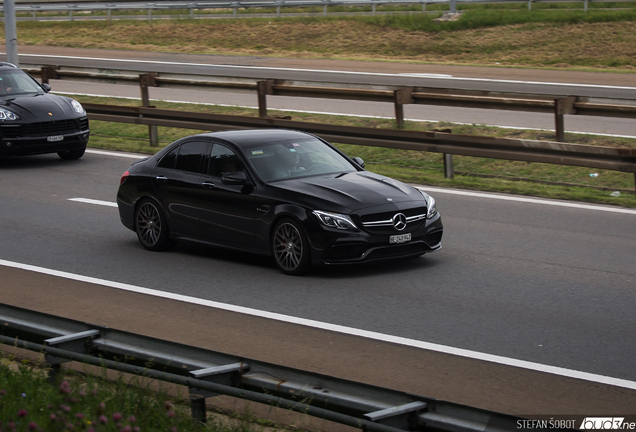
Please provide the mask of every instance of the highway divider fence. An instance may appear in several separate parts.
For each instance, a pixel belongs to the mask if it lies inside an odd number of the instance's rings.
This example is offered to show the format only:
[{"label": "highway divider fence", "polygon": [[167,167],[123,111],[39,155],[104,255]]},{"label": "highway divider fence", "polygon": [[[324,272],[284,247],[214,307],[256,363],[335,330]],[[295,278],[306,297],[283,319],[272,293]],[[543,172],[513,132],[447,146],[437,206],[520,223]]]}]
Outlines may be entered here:
[{"label": "highway divider fence", "polygon": [[[275,16],[280,18],[282,8],[320,8],[323,15],[328,15],[328,8],[335,6],[353,7],[368,6],[372,8],[371,14],[376,15],[376,6],[391,5],[407,6],[412,5],[420,5],[424,14],[428,5],[442,4],[448,6],[448,13],[457,14],[457,4],[498,3],[510,3],[527,4],[528,10],[532,9],[532,4],[537,2],[556,3],[560,0],[370,0],[241,0],[197,1],[163,1],[145,2],[120,0],[116,2],[49,0],[16,0],[15,12],[29,13],[29,17],[19,17],[18,20],[30,20],[34,21],[52,19],[60,20],[59,16],[48,17],[47,13],[64,13],[69,21],[94,19],[103,20],[113,20],[113,11],[142,12],[148,21],[173,17],[180,19],[186,17],[190,19],[211,17],[210,10],[232,9],[232,18],[259,16],[252,10],[267,8],[276,10]],[[583,10],[587,13],[589,3],[630,2],[634,0],[568,0],[569,3],[583,3]],[[187,11],[186,15],[170,15],[156,16],[157,12],[176,11]],[[106,13],[105,16],[86,14],[97,13]],[[124,19],[141,17],[124,15]],[[239,9],[248,12],[244,14],[238,14]],[[224,16],[216,13],[215,17]]]},{"label": "highway divider fence", "polygon": [[193,418],[204,423],[206,418],[206,398],[225,395],[286,409],[372,432],[429,431],[446,432],[500,432],[518,430],[522,418],[370,385],[195,347],[29,310],[0,303],[0,343],[11,346],[44,354],[50,370],[49,376],[52,382],[56,381],[61,371],[61,365],[72,361],[145,377],[188,387]]},{"label": "highway divider fence", "polygon": [[[350,84],[326,82],[179,74],[40,65],[23,65],[23,69],[47,83],[53,79],[116,83],[139,82],[142,107],[130,107],[84,103],[91,120],[149,125],[150,146],[157,145],[157,126],[184,128],[210,131],[258,128],[279,128],[303,130],[318,135],[331,142],[440,153],[444,154],[445,176],[453,177],[452,155],[458,155],[587,167],[633,173],[636,187],[636,148],[613,148],[564,143],[564,115],[599,116],[636,119],[636,101],[628,99],[591,98],[582,96],[511,93],[472,90]],[[439,131],[421,132],[403,130],[404,120],[403,106],[410,103],[438,106],[548,113],[555,116],[555,141],[542,141],[453,134]],[[268,95],[386,102],[394,104],[397,130],[380,129],[310,123],[267,117],[267,99]],[[153,108],[149,94],[150,87],[193,88],[214,88],[255,92],[258,100],[259,118],[186,112]]]}]

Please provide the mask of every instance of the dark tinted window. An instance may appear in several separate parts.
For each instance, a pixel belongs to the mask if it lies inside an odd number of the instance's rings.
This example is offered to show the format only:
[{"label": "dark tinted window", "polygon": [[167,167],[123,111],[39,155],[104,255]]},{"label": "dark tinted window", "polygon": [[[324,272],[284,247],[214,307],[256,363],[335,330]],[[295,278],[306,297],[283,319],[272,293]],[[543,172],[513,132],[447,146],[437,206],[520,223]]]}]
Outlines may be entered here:
[{"label": "dark tinted window", "polygon": [[186,142],[180,146],[175,168],[179,170],[201,173],[203,169],[203,163],[208,147],[208,143],[204,142]]},{"label": "dark tinted window", "polygon": [[242,164],[234,152],[229,148],[219,144],[214,144],[210,157],[210,162],[208,172],[209,175],[219,177],[226,173],[238,171],[243,171],[243,166]]},{"label": "dark tinted window", "polygon": [[178,146],[172,150],[162,157],[158,164],[158,167],[165,168],[174,169],[176,165],[176,161],[179,148]]}]

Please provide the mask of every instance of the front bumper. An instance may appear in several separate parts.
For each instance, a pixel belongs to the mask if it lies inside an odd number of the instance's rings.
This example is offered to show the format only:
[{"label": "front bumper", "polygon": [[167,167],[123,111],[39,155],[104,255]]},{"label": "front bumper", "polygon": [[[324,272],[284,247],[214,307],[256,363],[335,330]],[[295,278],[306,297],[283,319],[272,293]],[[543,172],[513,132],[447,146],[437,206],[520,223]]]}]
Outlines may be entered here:
[{"label": "front bumper", "polygon": [[75,133],[63,135],[63,140],[50,142],[46,137],[22,137],[4,138],[0,139],[0,155],[5,156],[22,156],[53,153],[77,149],[85,148],[89,140],[90,134],[88,130]]},{"label": "front bumper", "polygon": [[353,231],[330,229],[320,227],[309,234],[312,251],[312,264],[325,264],[329,265],[363,263],[413,257],[439,250],[442,246],[441,241],[443,233],[443,225],[439,213],[418,228],[408,231],[399,232],[399,234],[411,233],[411,240],[403,243],[395,244],[389,244],[389,234],[383,233],[371,233],[363,230]]}]

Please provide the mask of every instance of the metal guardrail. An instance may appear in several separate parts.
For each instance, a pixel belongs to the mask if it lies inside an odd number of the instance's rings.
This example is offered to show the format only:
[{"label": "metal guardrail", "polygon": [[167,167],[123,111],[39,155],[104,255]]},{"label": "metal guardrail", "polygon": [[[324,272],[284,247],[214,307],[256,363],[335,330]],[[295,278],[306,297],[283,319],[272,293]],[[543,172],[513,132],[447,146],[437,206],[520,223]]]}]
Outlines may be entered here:
[{"label": "metal guardrail", "polygon": [[[222,394],[291,410],[369,431],[386,432],[412,431],[497,432],[517,430],[521,418],[324,375],[149,337],[33,311],[0,303],[0,343],[46,354],[45,359],[55,373],[59,372],[61,363],[73,361],[187,386],[189,390],[193,418],[205,422],[205,398]],[[116,360],[126,358],[125,364]]]},{"label": "metal guardrail", "polygon": [[[636,183],[636,149],[621,149],[544,141],[462,135],[436,131],[424,132],[343,126],[294,121],[285,119],[260,118],[188,112],[142,107],[117,106],[86,103],[84,105],[91,120],[216,131],[261,128],[274,128],[303,130],[312,133],[332,142],[339,143],[441,153],[448,155],[459,155],[587,167],[633,173]],[[452,171],[452,167],[445,166],[445,172]],[[445,158],[445,164],[452,163]]]},{"label": "metal guardrail", "polygon": [[[156,126],[161,126],[205,130],[221,130],[270,127],[306,130],[333,142],[443,153],[446,177],[453,177],[452,159],[449,155],[459,155],[587,167],[633,173],[636,187],[636,149],[589,146],[564,143],[564,114],[636,118],[636,101],[628,99],[604,99],[574,96],[562,96],[416,87],[347,85],[336,83],[199,75],[188,75],[134,71],[36,65],[22,65],[23,69],[47,82],[51,79],[65,79],[114,83],[123,82],[139,82],[143,107],[129,107],[94,104],[84,104],[91,120],[97,120],[148,125],[150,129],[151,146],[157,142]],[[390,102],[394,104],[398,128],[404,124],[403,105],[408,103],[551,113],[555,116],[557,142],[513,139],[502,139],[437,132],[418,132],[337,126],[268,118],[266,95],[345,99]],[[150,107],[149,87],[210,87],[256,91],[260,118],[228,116],[156,109]]]},{"label": "metal guardrail", "polygon": [[29,64],[24,64],[20,66],[32,75],[40,77],[43,83],[53,79],[67,79],[71,80],[114,83],[127,82],[139,82],[144,107],[149,105],[148,88],[153,87],[205,87],[253,91],[257,93],[260,117],[267,117],[267,95],[388,102],[394,104],[396,121],[399,128],[404,124],[403,105],[408,104],[437,105],[470,108],[524,111],[553,114],[555,119],[556,141],[564,142],[564,115],[601,116],[636,119],[636,101],[628,99],[593,98],[573,95],[553,95],[436,88],[395,86],[364,85],[360,84],[352,85],[326,82],[202,75],[163,73],[128,70],[122,70]]}]

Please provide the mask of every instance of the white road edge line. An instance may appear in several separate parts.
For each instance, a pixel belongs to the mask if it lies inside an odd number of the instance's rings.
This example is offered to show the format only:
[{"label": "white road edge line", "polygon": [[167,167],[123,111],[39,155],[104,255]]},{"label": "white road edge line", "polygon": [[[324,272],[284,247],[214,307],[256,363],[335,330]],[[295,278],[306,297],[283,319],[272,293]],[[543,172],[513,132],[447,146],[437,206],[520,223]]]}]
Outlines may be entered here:
[{"label": "white road edge line", "polygon": [[628,214],[632,214],[636,215],[636,210],[632,209],[616,207],[610,207],[561,201],[554,200],[554,201],[543,199],[515,196],[484,193],[458,190],[446,189],[417,185],[413,186],[426,192],[430,192],[450,194],[500,200],[521,202],[526,203],[547,205],[599,211]]},{"label": "white road edge line", "polygon": [[324,330],[390,343],[489,362],[509,366],[541,372],[565,377],[636,390],[636,382],[624,379],[616,378],[511,358],[437,344],[364,330],[307,319],[212,301],[106,280],[4,260],[0,260],[0,265],[4,266],[102,286],[172,300],[264,318]]}]

